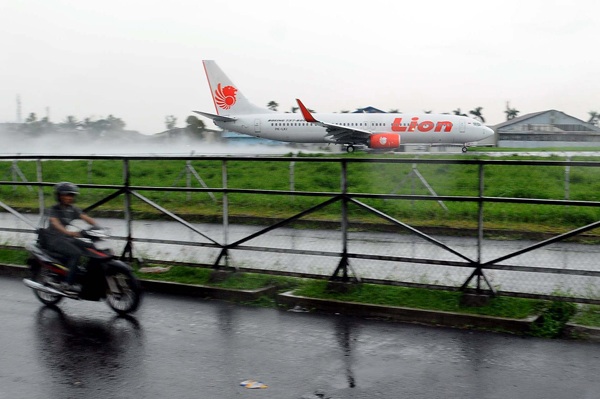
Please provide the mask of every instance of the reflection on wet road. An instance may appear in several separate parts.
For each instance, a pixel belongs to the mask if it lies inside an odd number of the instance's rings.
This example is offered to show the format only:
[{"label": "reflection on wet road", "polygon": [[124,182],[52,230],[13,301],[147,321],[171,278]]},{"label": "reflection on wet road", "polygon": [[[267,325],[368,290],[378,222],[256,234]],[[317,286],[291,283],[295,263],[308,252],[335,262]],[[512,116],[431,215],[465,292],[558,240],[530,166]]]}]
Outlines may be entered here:
[{"label": "reflection on wet road", "polygon": [[[3,367],[0,373],[0,398],[193,398],[231,398],[235,397],[335,399],[370,398],[597,398],[600,390],[600,352],[597,344],[570,341],[546,340],[335,316],[246,307],[218,301],[182,298],[147,293],[143,307],[130,319],[117,318],[105,304],[70,300],[61,303],[60,310],[44,307],[18,279],[0,278],[0,331]],[[240,381],[254,379],[269,385],[267,389],[252,391],[240,386]]]}]

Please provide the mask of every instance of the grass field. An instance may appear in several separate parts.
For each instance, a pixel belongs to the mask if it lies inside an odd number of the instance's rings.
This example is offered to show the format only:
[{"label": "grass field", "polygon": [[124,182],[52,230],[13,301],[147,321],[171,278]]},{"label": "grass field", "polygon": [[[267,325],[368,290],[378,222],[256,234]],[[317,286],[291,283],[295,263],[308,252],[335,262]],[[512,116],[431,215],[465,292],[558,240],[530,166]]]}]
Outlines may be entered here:
[{"label": "grass field", "polygon": [[[477,202],[446,199],[443,203],[421,198],[414,201],[411,196],[431,197],[430,187],[438,196],[461,197],[479,197],[479,165],[456,164],[451,160],[479,159],[483,157],[469,154],[457,156],[422,155],[419,159],[446,159],[451,163],[417,164],[415,170],[412,163],[390,163],[348,162],[348,190],[366,204],[412,225],[465,228],[477,226],[479,208]],[[327,162],[332,158],[323,156],[308,162],[292,162],[230,160],[226,162],[228,190],[276,190],[284,193],[274,195],[228,192],[228,213],[233,216],[284,218],[318,204],[340,191],[341,162]],[[503,164],[484,165],[484,197],[586,201],[600,201],[600,166],[548,166]],[[485,228],[556,233],[600,220],[600,206],[566,206],[495,202],[487,202],[484,207]],[[198,215],[202,217],[219,217],[223,211],[223,160],[191,160],[190,165],[208,187],[214,189],[213,198],[206,192],[170,192],[139,188],[138,192],[179,215]],[[42,161],[43,182],[72,181],[81,185],[119,185],[123,183],[123,162],[119,160],[69,161]],[[186,160],[130,160],[130,185],[139,187],[186,188]],[[37,188],[10,185],[12,162],[0,162],[0,177],[6,177],[0,187],[0,200],[12,207],[34,209],[38,207]],[[117,190],[108,188],[100,189],[83,188],[78,202],[81,207],[89,206]],[[312,220],[339,220],[342,205],[338,202],[306,217]],[[380,223],[382,219],[353,204],[349,204],[350,221]],[[160,213],[142,201],[134,198],[131,209],[146,218],[158,217]],[[37,181],[36,161],[19,161],[18,166],[28,181]],[[123,211],[122,196],[103,205],[97,211]],[[323,193],[323,196],[289,195],[287,191]],[[363,154],[344,155],[350,161],[374,157]],[[44,189],[47,206],[53,202],[51,186]],[[406,195],[402,200],[381,197],[389,194]],[[551,156],[535,159],[562,161],[563,157]],[[201,188],[200,183],[191,175],[192,187]],[[496,160],[514,160],[513,156],[490,158]],[[598,161],[598,159],[573,157],[572,160]],[[380,196],[373,198],[360,198],[360,194]],[[393,158],[382,154],[378,159]]]}]

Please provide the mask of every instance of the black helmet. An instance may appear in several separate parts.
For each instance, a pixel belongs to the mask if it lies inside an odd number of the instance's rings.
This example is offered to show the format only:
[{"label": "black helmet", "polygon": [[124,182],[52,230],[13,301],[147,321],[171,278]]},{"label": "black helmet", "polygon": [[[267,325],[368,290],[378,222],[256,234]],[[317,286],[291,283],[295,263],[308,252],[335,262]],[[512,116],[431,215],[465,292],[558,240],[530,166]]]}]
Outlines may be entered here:
[{"label": "black helmet", "polygon": [[62,182],[57,184],[56,184],[54,188],[55,192],[56,200],[59,201],[59,197],[62,195],[70,194],[77,195],[79,194],[79,190],[78,186],[72,183],[68,182]]}]

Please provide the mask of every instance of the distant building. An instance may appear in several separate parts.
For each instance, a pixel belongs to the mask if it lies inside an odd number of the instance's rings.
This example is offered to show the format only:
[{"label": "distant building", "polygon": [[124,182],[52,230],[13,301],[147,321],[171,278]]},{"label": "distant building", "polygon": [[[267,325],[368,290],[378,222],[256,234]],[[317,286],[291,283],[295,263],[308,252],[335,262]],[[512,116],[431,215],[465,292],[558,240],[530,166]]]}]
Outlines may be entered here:
[{"label": "distant building", "polygon": [[492,127],[496,133],[495,138],[498,147],[523,147],[528,148],[551,147],[600,147],[600,128],[584,121],[556,110],[548,110],[539,112],[527,114],[496,125]]},{"label": "distant building", "polygon": [[360,108],[356,108],[358,109],[352,112],[353,113],[387,113],[384,111],[371,106],[366,106],[368,107]]}]

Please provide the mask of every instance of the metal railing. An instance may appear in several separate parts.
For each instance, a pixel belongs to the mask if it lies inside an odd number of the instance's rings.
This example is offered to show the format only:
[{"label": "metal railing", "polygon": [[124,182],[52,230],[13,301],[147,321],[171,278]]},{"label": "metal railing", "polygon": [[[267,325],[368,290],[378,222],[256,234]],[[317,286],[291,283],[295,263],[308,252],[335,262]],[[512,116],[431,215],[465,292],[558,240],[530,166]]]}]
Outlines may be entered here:
[{"label": "metal railing", "polygon": [[[37,196],[40,215],[44,212],[46,200],[44,193],[58,181],[44,181],[43,162],[85,160],[89,162],[87,181],[73,181],[84,190],[111,192],[84,209],[87,213],[98,210],[111,201],[122,196],[125,234],[117,238],[124,241],[123,257],[133,259],[138,244],[165,245],[205,250],[204,261],[190,260],[184,263],[209,265],[217,269],[224,268],[345,281],[353,281],[482,292],[514,296],[566,300],[587,303],[600,303],[599,276],[594,245],[570,242],[599,227],[600,220],[536,241],[513,239],[497,241],[487,239],[485,225],[486,207],[495,204],[514,204],[525,207],[599,208],[599,199],[570,200],[572,168],[600,170],[600,162],[442,159],[283,157],[161,156],[0,156],[0,164],[4,161],[5,179],[0,181],[0,206],[17,218],[23,218],[16,205],[8,205],[11,191],[20,190]],[[522,166],[563,169],[564,198],[523,198],[486,195],[485,172],[491,168],[501,168],[510,175],[510,168]],[[437,204],[445,213],[452,212],[446,204],[458,203],[476,207],[476,220],[472,221],[473,229],[458,229],[461,236],[468,232],[465,244],[456,234],[438,233],[431,222],[417,227],[403,220],[403,216],[396,217],[379,205],[389,202],[410,203],[413,208],[421,204]],[[312,198],[315,202],[294,213],[274,218],[265,215],[258,230],[231,237],[234,224],[229,221],[238,214],[230,209],[231,195],[296,198]],[[220,239],[205,230],[205,225],[189,221],[151,199],[146,193],[186,193],[186,201],[194,194],[208,195],[213,203],[220,208],[220,224],[224,235]],[[236,168],[256,162],[267,164],[284,163],[289,166],[289,189],[264,189],[260,177],[255,180],[256,186],[251,188],[231,187],[229,165],[236,162]],[[138,237],[134,225],[137,218],[132,206],[134,199],[194,233],[194,239],[183,240],[166,237]],[[409,193],[385,192],[355,192],[349,183],[366,164],[378,178],[377,171],[392,166],[406,173],[399,185],[405,188],[407,179],[411,179]],[[439,195],[429,181],[435,172],[425,176],[418,169],[426,166],[443,174],[446,168],[477,168],[470,195]],[[185,168],[172,178],[173,185],[132,185],[131,161],[168,162],[185,162]],[[324,209],[338,206],[339,221],[326,223],[335,227],[302,231],[310,242],[296,246],[269,245],[271,232],[290,228],[302,221],[324,226],[319,215]],[[297,189],[296,169],[299,164],[334,164],[340,175],[324,174],[321,179],[339,181],[339,190],[311,191]],[[96,161],[108,161],[122,165],[122,181],[93,185],[92,164]],[[220,185],[210,188],[194,167],[208,162],[220,165]],[[320,249],[310,243],[312,232],[324,233],[328,244]],[[35,177],[28,178],[18,165],[23,162],[35,162]],[[5,225],[0,232],[15,233],[34,233],[36,228],[20,229]],[[567,260],[549,260],[550,264],[535,263],[537,258],[552,259],[552,253],[572,258]],[[318,260],[302,267],[307,258],[319,259],[323,266],[317,267]],[[390,245],[382,249],[376,240],[389,240]],[[372,249],[363,245],[372,238],[369,234],[375,234]],[[185,186],[176,187],[184,173],[187,177]],[[287,267],[272,267],[269,263],[287,263]],[[255,254],[236,259],[233,253]],[[371,216],[368,223],[360,222],[365,215]],[[375,227],[375,233],[366,232],[367,226]],[[495,248],[508,242],[511,248]],[[193,187],[193,179],[203,187]],[[407,254],[406,248],[414,250],[414,254]],[[250,245],[251,241],[259,241],[260,245]],[[68,175],[58,180],[72,180]],[[415,183],[423,187],[415,191]],[[381,222],[373,224],[373,217]]]}]

